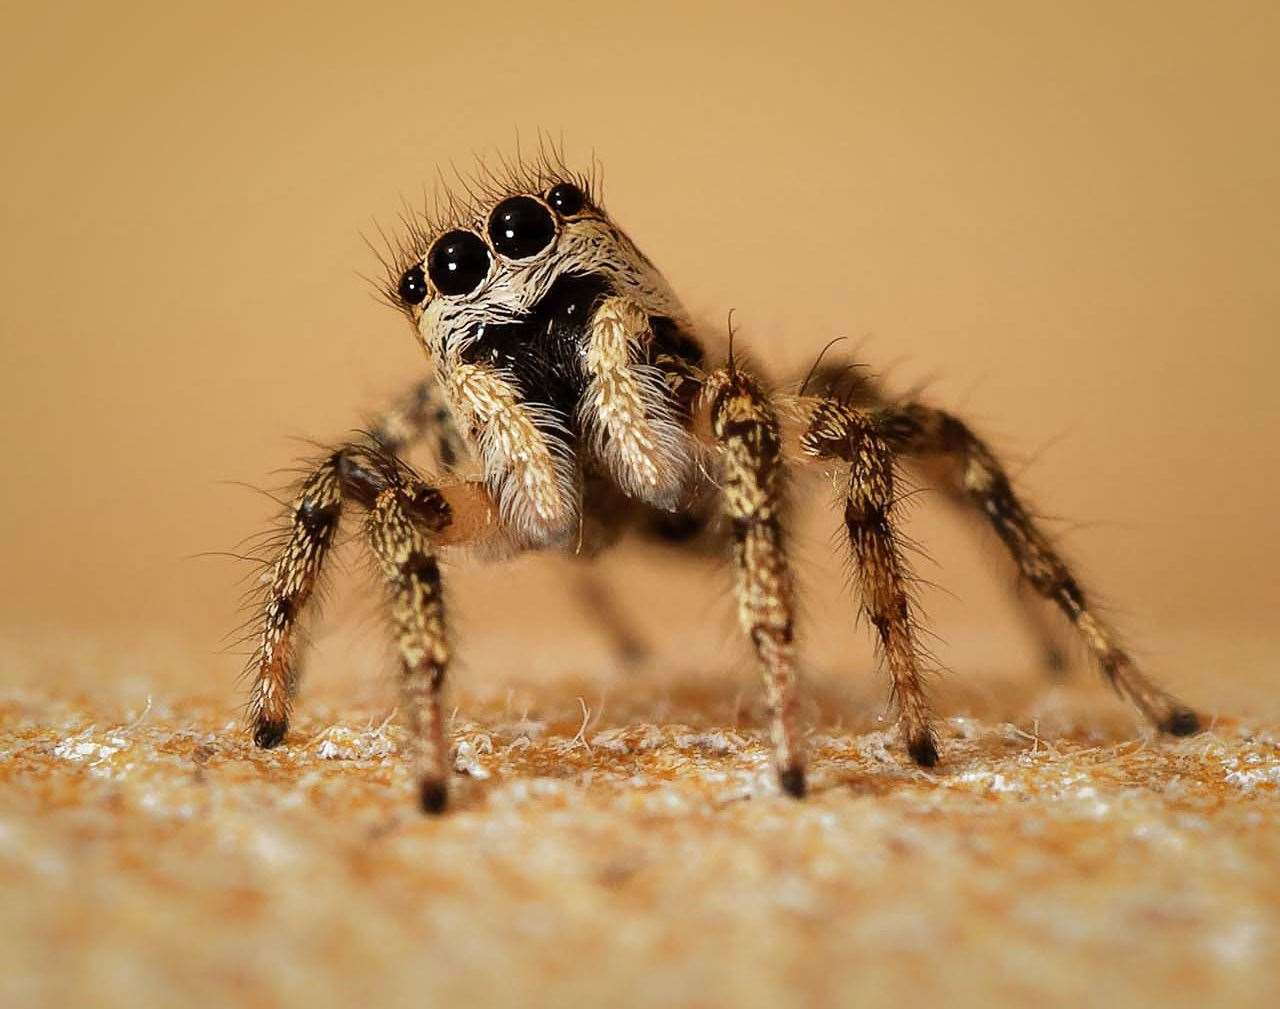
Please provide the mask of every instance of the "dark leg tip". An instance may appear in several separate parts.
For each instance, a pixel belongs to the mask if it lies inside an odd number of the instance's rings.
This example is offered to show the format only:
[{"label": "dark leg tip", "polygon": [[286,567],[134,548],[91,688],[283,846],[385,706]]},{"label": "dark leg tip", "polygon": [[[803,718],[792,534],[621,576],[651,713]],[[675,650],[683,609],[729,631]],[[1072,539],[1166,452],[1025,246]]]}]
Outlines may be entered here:
[{"label": "dark leg tip", "polygon": [[422,782],[420,792],[420,801],[423,812],[432,815],[439,815],[445,811],[447,804],[447,785],[441,780],[427,779]]},{"label": "dark leg tip", "polygon": [[926,733],[908,741],[908,752],[913,761],[918,765],[924,767],[935,767],[939,761],[939,756],[936,743],[931,733]]},{"label": "dark leg tip", "polygon": [[1185,708],[1179,708],[1172,712],[1164,721],[1160,727],[1162,731],[1175,736],[1190,736],[1200,731],[1201,723],[1198,715],[1192,710]]},{"label": "dark leg tip", "polygon": [[807,790],[806,776],[803,767],[793,766],[780,769],[778,773],[779,785],[784,792],[794,798],[801,799],[805,797]]},{"label": "dark leg tip", "polygon": [[287,722],[261,721],[254,726],[253,733],[253,739],[256,746],[263,749],[273,749],[282,743],[287,733]]}]

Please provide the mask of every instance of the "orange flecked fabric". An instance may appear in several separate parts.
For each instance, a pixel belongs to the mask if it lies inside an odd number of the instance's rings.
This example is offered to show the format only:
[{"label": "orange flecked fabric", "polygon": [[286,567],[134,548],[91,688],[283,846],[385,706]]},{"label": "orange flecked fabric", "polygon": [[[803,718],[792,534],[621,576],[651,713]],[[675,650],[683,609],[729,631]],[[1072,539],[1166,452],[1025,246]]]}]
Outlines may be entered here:
[{"label": "orange flecked fabric", "polygon": [[940,700],[945,765],[927,773],[906,762],[894,730],[827,678],[811,683],[811,797],[798,803],[777,794],[753,697],[732,673],[636,673],[626,677],[499,678],[455,687],[450,731],[456,752],[451,812],[437,820],[418,815],[388,683],[319,685],[305,695],[285,746],[256,752],[242,729],[231,686],[177,673],[92,680],[62,671],[41,683],[39,661],[29,659],[0,695],[0,915],[4,1006],[413,1006],[1137,1005],[1268,1005],[1280,989],[1280,726],[1264,721],[1220,716],[1204,735],[1172,742],[1148,736],[1090,680],[1047,690],[1032,676]]}]

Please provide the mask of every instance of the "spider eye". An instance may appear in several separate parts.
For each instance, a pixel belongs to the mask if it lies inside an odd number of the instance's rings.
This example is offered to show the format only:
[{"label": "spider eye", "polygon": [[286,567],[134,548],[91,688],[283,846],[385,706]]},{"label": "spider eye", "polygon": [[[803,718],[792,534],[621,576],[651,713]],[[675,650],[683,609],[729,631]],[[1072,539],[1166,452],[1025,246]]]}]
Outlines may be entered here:
[{"label": "spider eye", "polygon": [[562,216],[570,216],[579,212],[585,204],[585,197],[582,191],[576,186],[570,183],[558,183],[547,193],[547,202]]},{"label": "spider eye", "polygon": [[427,256],[427,273],[437,290],[444,295],[460,295],[472,292],[480,285],[489,271],[490,259],[488,250],[480,237],[470,231],[454,230],[439,237],[433,244]]},{"label": "spider eye", "polygon": [[539,253],[550,244],[555,235],[555,223],[550,213],[542,203],[530,196],[515,196],[504,200],[495,207],[488,222],[488,234],[495,250],[511,259],[524,259]]},{"label": "spider eye", "polygon": [[397,289],[400,299],[407,305],[417,305],[422,303],[427,294],[427,285],[423,270],[420,264],[416,264],[405,271],[400,280]]}]

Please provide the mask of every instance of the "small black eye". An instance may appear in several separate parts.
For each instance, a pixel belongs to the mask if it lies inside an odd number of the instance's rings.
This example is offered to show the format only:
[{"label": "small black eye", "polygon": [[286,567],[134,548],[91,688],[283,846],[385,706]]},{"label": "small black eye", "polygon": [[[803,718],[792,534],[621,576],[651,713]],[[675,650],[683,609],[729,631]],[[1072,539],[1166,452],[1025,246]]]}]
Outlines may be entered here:
[{"label": "small black eye", "polygon": [[470,231],[454,230],[439,237],[432,246],[427,257],[427,273],[438,291],[444,295],[458,295],[470,293],[480,285],[489,271],[490,259],[488,250],[480,237]]},{"label": "small black eye", "polygon": [[407,270],[400,279],[398,287],[398,295],[403,302],[408,305],[417,305],[422,303],[427,294],[427,284],[421,265],[414,265]]},{"label": "small black eye", "polygon": [[562,216],[570,216],[577,213],[582,209],[585,202],[585,196],[579,188],[569,183],[559,183],[550,190],[547,195],[547,202]]},{"label": "small black eye", "polygon": [[515,259],[523,259],[533,256],[548,246],[555,236],[555,223],[546,207],[537,200],[527,196],[515,196],[502,201],[493,210],[488,223],[488,233],[493,246],[500,254]]}]

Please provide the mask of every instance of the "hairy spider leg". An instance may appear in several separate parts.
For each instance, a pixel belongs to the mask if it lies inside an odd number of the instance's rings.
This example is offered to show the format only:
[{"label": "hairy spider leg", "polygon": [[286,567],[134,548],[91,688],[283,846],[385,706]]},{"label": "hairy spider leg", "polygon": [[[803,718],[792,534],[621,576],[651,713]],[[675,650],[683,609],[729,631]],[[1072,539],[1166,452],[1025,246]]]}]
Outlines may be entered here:
[{"label": "hairy spider leg", "polygon": [[884,411],[883,422],[887,440],[905,454],[943,456],[955,467],[957,482],[1004,543],[1025,579],[1040,595],[1056,604],[1072,623],[1087,646],[1105,679],[1159,730],[1175,735],[1189,735],[1198,731],[1201,722],[1194,711],[1145,675],[1118,641],[1116,633],[1089,605],[1082,585],[1013,489],[1010,479],[991,449],[962,421],[948,413],[916,402]]},{"label": "hairy spider leg", "polygon": [[328,455],[301,484],[289,521],[287,536],[275,559],[262,607],[262,633],[254,661],[256,671],[248,712],[255,744],[268,749],[284,741],[298,682],[293,652],[297,625],[319,577],[345,505],[352,502],[365,511],[365,538],[387,583],[397,647],[401,658],[401,690],[410,721],[422,809],[436,814],[445,808],[449,762],[441,711],[441,693],[450,653],[436,547],[481,541],[496,532],[496,510],[484,485],[469,482],[433,487],[377,442],[348,443]]}]

